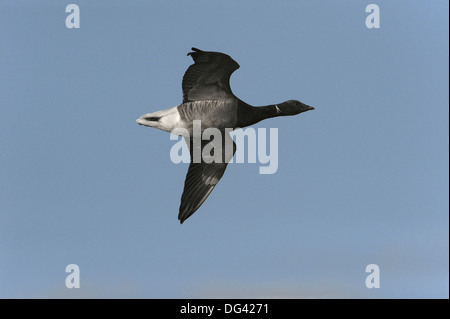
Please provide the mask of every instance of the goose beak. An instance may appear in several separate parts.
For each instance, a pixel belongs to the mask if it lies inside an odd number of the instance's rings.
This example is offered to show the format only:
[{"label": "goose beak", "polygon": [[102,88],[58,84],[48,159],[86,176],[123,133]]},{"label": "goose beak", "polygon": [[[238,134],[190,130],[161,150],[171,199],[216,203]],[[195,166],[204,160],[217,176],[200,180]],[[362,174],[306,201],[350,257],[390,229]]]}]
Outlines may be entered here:
[{"label": "goose beak", "polygon": [[311,106],[304,104],[303,103],[304,111],[315,110],[315,108]]}]

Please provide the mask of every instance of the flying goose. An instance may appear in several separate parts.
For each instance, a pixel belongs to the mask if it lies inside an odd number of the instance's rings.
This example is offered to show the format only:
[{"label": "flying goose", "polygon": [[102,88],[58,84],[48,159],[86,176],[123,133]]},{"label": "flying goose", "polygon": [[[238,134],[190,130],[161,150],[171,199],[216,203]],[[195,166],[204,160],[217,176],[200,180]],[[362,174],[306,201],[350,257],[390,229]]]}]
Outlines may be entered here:
[{"label": "flying goose", "polygon": [[[141,125],[158,128],[164,131],[171,132],[181,128],[189,132],[189,137],[185,137],[191,156],[191,162],[186,177],[178,217],[181,224],[188,218],[202,205],[223,175],[228,163],[235,153],[236,145],[225,129],[233,129],[246,127],[271,117],[295,115],[315,109],[297,100],[290,100],[278,104],[256,107],[249,105],[238,98],[232,93],[229,82],[231,74],[240,67],[230,56],[219,52],[203,51],[193,47],[191,52],[187,53],[195,60],[184,74],[182,82],[183,100],[181,104],[172,108],[142,115],[136,122]],[[193,131],[193,120],[201,120],[201,130],[208,128],[218,128],[222,133],[222,141],[215,141],[219,150],[222,145],[222,155],[221,160],[211,162],[202,158],[194,162],[195,147],[203,149],[208,143],[214,144],[214,140],[194,142]],[[231,152],[226,150],[225,145],[233,145]]]}]

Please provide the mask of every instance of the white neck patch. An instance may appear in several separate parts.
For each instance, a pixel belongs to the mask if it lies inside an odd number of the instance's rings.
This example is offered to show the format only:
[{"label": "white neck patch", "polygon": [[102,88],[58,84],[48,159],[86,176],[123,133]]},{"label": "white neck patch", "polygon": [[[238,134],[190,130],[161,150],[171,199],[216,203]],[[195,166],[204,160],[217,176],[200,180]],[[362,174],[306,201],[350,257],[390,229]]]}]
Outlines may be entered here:
[{"label": "white neck patch", "polygon": [[275,106],[277,113],[277,114],[281,114],[282,113],[278,106],[279,105],[275,105]]}]

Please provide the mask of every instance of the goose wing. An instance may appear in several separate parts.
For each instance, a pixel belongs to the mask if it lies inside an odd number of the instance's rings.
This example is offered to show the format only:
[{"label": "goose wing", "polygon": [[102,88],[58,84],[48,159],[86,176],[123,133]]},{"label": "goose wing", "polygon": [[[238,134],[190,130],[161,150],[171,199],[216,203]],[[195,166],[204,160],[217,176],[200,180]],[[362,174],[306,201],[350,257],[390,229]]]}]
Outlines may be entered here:
[{"label": "goose wing", "polygon": [[229,56],[224,53],[203,51],[196,48],[192,48],[193,52],[189,52],[188,55],[191,55],[195,63],[190,66],[185,73],[182,81],[183,99],[183,103],[201,100],[224,99],[234,97],[229,84],[230,77],[233,72],[239,68],[239,64]]},{"label": "goose wing", "polygon": [[[234,155],[236,149],[236,145],[228,133],[223,133],[220,143],[214,140],[210,141],[199,141],[198,145],[191,139],[186,141],[189,147],[191,155],[191,162],[186,177],[179,212],[178,218],[181,224],[194,213],[203,203],[212,191],[223,175],[229,162]],[[214,155],[221,156],[221,160],[213,161]],[[207,154],[200,155],[207,146],[208,148]],[[222,150],[221,155],[213,154],[218,150]]]}]

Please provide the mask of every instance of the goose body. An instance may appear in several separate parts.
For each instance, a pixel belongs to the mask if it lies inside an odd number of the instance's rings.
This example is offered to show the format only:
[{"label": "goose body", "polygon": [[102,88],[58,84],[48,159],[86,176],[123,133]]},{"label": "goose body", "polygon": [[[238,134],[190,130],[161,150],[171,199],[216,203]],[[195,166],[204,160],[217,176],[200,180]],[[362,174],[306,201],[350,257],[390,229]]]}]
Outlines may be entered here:
[{"label": "goose body", "polygon": [[[136,122],[141,125],[152,127],[177,134],[177,128],[189,133],[185,138],[190,150],[192,160],[187,173],[178,217],[181,224],[201,206],[225,172],[228,163],[234,155],[236,146],[226,130],[245,127],[271,117],[296,115],[314,108],[294,99],[278,104],[256,107],[250,105],[240,100],[232,93],[229,82],[230,76],[240,66],[229,56],[219,52],[210,52],[192,48],[193,52],[187,53],[193,57],[194,63],[186,71],[182,81],[183,101],[180,105],[168,109],[142,115]],[[222,141],[203,141],[193,142],[193,122],[200,119],[202,131],[208,128],[217,128],[222,134]],[[193,160],[194,148],[198,146],[202,149],[209,144],[216,145],[222,148],[222,160],[211,162],[204,158],[199,161]],[[233,145],[232,152],[225,148],[225,145]]]}]

